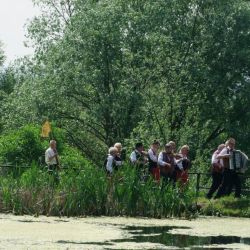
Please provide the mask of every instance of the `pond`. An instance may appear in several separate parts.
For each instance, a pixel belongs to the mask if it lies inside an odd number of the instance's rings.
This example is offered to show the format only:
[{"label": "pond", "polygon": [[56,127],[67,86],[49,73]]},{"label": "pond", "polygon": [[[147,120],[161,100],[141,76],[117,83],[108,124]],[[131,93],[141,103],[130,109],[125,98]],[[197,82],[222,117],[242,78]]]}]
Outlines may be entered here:
[{"label": "pond", "polygon": [[[127,231],[132,235],[132,237],[102,242],[76,242],[58,241],[58,243],[65,244],[71,243],[72,244],[94,245],[98,246],[102,245],[106,249],[111,249],[106,246],[114,246],[118,243],[127,243],[131,242],[138,243],[154,243],[161,244],[167,247],[175,247],[175,249],[207,249],[211,249],[212,245],[214,249],[226,249],[225,245],[230,244],[238,243],[249,245],[250,250],[250,238],[245,237],[231,236],[193,236],[182,234],[172,234],[170,230],[177,229],[190,229],[186,227],[180,227],[166,226],[156,227],[128,226],[123,229]],[[224,247],[220,247],[217,245],[223,245]],[[156,246],[154,249],[158,249]]]},{"label": "pond", "polygon": [[37,217],[0,214],[0,236],[1,248],[16,249],[30,248],[41,249],[144,249],[228,249],[250,249],[250,219],[246,218],[218,218],[206,217],[193,220],[159,219],[137,218],[113,217],[62,218],[41,216]]},{"label": "pond", "polygon": [[[115,240],[112,242],[144,242],[159,243],[165,246],[173,246],[182,249],[184,248],[189,249],[204,249],[204,246],[219,245],[231,244],[236,243],[242,243],[249,246],[250,250],[250,238],[247,238],[235,236],[193,236],[182,234],[171,234],[171,230],[179,228],[180,229],[189,229],[186,227],[174,227],[170,226],[154,227],[143,227],[129,226],[125,228],[134,236],[132,238],[128,239]],[[215,249],[223,249],[218,247]]]}]

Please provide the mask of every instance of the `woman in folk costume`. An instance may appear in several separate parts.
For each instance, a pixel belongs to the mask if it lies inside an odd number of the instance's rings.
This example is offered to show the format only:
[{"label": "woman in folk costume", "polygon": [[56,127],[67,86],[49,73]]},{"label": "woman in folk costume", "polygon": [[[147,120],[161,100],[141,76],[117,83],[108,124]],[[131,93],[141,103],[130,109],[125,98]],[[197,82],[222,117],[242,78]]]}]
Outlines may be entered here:
[{"label": "woman in folk costume", "polygon": [[114,159],[116,161],[116,165],[115,169],[117,170],[118,167],[122,165],[122,159],[121,155],[122,149],[122,144],[118,142],[119,143],[115,143],[114,146],[117,150],[117,153]]},{"label": "woman in folk costume", "polygon": [[121,162],[120,161],[116,161],[115,159],[118,153],[118,151],[116,147],[111,147],[109,148],[109,152],[106,162],[106,170],[108,174],[108,175],[112,175],[115,169],[116,170],[121,164]]},{"label": "woman in folk costume", "polygon": [[158,150],[160,146],[160,142],[158,141],[154,141],[151,145],[150,150],[149,148],[148,153],[149,171],[150,173],[156,181],[159,181],[160,179],[160,168],[158,166]]},{"label": "woman in folk costume", "polygon": [[175,177],[174,170],[176,165],[176,161],[174,157],[172,152],[172,148],[171,144],[167,143],[165,146],[165,151],[162,151],[159,155],[158,159],[158,163],[160,167],[160,176],[164,178],[162,179],[165,181],[171,181],[175,182]]},{"label": "woman in folk costume", "polygon": [[182,184],[186,184],[188,181],[188,170],[191,166],[191,162],[188,158],[189,146],[187,145],[183,145],[185,146],[182,146],[178,155],[179,159],[177,160],[176,161],[177,164],[176,169],[176,180],[181,182]]},{"label": "woman in folk costume", "polygon": [[225,144],[220,144],[215,152],[213,153],[211,162],[212,164],[212,184],[209,191],[206,196],[209,199],[211,199],[215,191],[218,189],[222,182],[223,176],[223,169],[224,171],[223,164],[223,160],[221,159],[217,159],[217,157],[220,153],[226,146]]}]

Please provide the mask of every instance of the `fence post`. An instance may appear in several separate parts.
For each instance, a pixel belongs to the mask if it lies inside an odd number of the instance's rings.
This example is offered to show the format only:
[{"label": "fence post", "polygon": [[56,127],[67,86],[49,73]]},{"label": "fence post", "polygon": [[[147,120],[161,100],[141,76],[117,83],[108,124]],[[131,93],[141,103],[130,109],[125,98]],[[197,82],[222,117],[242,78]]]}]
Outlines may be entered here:
[{"label": "fence post", "polygon": [[196,188],[196,197],[198,197],[199,193],[200,183],[200,179],[201,173],[197,173],[197,177]]}]

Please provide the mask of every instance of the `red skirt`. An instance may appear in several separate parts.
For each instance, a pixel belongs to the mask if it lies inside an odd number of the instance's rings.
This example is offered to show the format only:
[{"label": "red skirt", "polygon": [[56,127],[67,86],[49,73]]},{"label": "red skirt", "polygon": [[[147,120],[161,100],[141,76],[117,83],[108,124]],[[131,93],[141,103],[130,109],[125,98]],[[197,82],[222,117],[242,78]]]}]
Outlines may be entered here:
[{"label": "red skirt", "polygon": [[153,177],[153,179],[159,182],[160,180],[160,168],[159,167],[155,167],[150,170],[151,174]]},{"label": "red skirt", "polygon": [[187,170],[183,171],[177,171],[176,176],[176,180],[182,183],[182,184],[186,184],[187,183],[189,179],[188,172]]}]

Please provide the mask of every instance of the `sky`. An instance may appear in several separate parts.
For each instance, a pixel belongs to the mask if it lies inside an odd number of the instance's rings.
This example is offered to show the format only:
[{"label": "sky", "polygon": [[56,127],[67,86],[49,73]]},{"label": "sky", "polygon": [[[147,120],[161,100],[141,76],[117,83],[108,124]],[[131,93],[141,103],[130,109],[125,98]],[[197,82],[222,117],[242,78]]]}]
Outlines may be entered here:
[{"label": "sky", "polygon": [[33,6],[32,0],[0,0],[0,40],[3,44],[3,48],[6,58],[5,65],[17,58],[25,55],[32,54],[33,49],[29,48],[25,48],[24,43],[25,39],[25,30],[24,26],[27,21],[39,13],[38,9]]}]

